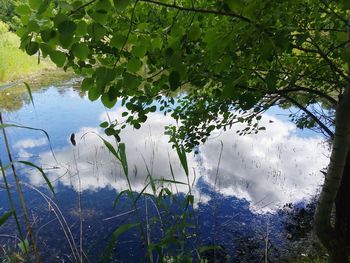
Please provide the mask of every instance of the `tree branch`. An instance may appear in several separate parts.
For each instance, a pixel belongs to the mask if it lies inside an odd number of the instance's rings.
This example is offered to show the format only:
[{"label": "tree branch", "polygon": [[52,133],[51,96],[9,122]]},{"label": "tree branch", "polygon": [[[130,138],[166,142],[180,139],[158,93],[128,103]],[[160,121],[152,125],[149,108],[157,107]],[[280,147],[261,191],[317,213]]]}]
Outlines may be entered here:
[{"label": "tree branch", "polygon": [[322,122],[311,112],[305,107],[298,102],[292,98],[286,95],[283,95],[283,97],[292,103],[303,111],[315,121],[325,132],[332,140],[334,137],[334,133]]},{"label": "tree branch", "polygon": [[243,21],[253,25],[258,28],[260,29],[264,29],[262,26],[256,23],[250,19],[244,16],[231,11],[231,12],[222,11],[218,10],[203,9],[199,8],[189,7],[179,6],[175,4],[171,4],[160,2],[153,0],[140,0],[140,2],[150,3],[153,4],[169,8],[178,9],[176,10],[185,11],[199,13],[208,14],[212,14],[236,18]]},{"label": "tree branch", "polygon": [[311,42],[312,46],[313,44],[317,50],[317,53],[321,56],[334,72],[335,73],[337,73],[346,80],[349,81],[350,81],[349,77],[335,65],[327,55],[327,54],[323,52],[319,46],[315,43]]},{"label": "tree branch", "polygon": [[69,13],[68,15],[71,15],[77,12],[82,9],[83,9],[88,6],[92,4],[98,0],[92,0],[88,2],[87,3],[80,6],[74,10]]},{"label": "tree branch", "polygon": [[334,106],[339,102],[329,95],[322,92],[318,90],[309,89],[305,87],[299,86],[294,84],[293,86],[296,88],[291,88],[279,90],[276,90],[275,94],[280,94],[294,92],[302,91],[313,94],[317,95],[326,99]]}]

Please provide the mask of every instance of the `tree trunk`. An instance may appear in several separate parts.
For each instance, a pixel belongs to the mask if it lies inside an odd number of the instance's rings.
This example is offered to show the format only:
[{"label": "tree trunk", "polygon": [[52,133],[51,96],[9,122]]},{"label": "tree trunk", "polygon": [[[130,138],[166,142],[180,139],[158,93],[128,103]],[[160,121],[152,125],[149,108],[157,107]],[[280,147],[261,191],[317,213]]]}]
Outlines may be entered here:
[{"label": "tree trunk", "polygon": [[337,194],[335,203],[336,207],[335,222],[335,231],[337,238],[343,240],[346,246],[350,246],[350,151],[347,155],[347,160],[344,169],[340,186]]},{"label": "tree trunk", "polygon": [[[314,225],[316,233],[323,245],[326,247],[330,254],[333,262],[342,263],[347,262],[347,257],[345,254],[346,241],[340,237],[331,222],[332,210],[336,200],[338,190],[343,187],[341,183],[348,179],[343,175],[347,161],[348,154],[350,147],[350,86],[348,86],[344,94],[339,98],[339,102],[336,109],[335,128],[335,132],[330,160],[325,180],[319,199],[315,215]],[[343,196],[341,192],[339,192],[339,200],[343,200]],[[338,230],[342,232],[344,230],[340,229]],[[342,210],[339,205],[340,210]]]}]

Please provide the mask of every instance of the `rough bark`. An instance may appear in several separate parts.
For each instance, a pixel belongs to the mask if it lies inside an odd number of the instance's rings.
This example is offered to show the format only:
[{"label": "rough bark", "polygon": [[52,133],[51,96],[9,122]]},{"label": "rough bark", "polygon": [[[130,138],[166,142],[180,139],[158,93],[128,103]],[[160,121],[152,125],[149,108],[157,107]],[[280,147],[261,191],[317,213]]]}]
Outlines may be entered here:
[{"label": "rough bark", "polygon": [[336,111],[335,126],[335,132],[329,166],[325,177],[325,181],[320,195],[318,205],[315,214],[314,224],[316,233],[320,240],[330,253],[333,262],[346,262],[345,248],[346,244],[344,240],[338,236],[331,222],[331,218],[333,206],[336,200],[336,197],[341,185],[344,169],[347,162],[347,157],[350,147],[350,87],[348,87],[343,95],[339,99]]},{"label": "rough bark", "polygon": [[336,207],[335,220],[335,232],[338,239],[344,240],[346,246],[350,246],[350,152],[348,152],[347,157],[346,165],[345,165],[339,190],[337,194],[335,203]]}]

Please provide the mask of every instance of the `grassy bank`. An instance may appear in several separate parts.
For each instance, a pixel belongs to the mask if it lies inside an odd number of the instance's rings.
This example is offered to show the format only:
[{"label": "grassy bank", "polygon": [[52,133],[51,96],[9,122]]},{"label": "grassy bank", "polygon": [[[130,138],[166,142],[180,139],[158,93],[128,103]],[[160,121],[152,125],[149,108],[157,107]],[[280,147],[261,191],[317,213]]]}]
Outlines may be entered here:
[{"label": "grassy bank", "polygon": [[8,31],[9,29],[8,25],[0,21],[0,84],[2,84],[16,80],[22,79],[30,75],[37,74],[46,69],[55,69],[55,66],[51,63],[44,60],[39,64],[35,56],[31,57],[21,50],[19,50],[20,40],[18,36],[13,33]]}]

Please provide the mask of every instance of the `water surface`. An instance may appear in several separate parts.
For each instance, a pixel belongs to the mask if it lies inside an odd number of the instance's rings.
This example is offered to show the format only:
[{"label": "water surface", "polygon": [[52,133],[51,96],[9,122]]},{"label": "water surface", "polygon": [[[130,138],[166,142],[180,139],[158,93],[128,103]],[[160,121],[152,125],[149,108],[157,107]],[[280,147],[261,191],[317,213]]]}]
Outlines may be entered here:
[{"label": "water surface", "polygon": [[[195,200],[194,211],[196,226],[186,244],[188,251],[194,251],[196,240],[203,245],[222,245],[222,258],[226,257],[230,262],[259,261],[264,252],[266,232],[271,243],[270,255],[276,260],[286,256],[290,247],[291,230],[287,223],[291,221],[289,207],[305,207],[316,194],[323,179],[319,171],[327,165],[328,149],[318,134],[303,134],[292,124],[272,113],[264,115],[261,122],[267,129],[256,135],[238,136],[234,130],[216,132],[205,145],[200,146],[196,152],[187,155],[190,170],[188,179],[182,168],[176,153],[168,142],[169,138],[164,133],[164,126],[175,123],[171,118],[159,112],[150,114],[147,122],[138,130],[128,127],[121,132],[121,139],[125,143],[132,191],[139,192],[143,190],[149,173],[156,179],[174,180],[191,184],[191,191]],[[83,250],[91,262],[95,262],[105,249],[112,233],[118,226],[159,215],[149,198],[140,198],[136,214],[128,198],[122,197],[117,207],[113,209],[113,203],[118,194],[128,187],[121,163],[107,150],[100,136],[113,143],[112,139],[107,137],[99,126],[101,122],[110,119],[123,123],[122,113],[124,109],[118,105],[112,110],[107,109],[98,101],[90,102],[85,95],[75,88],[64,85],[64,87],[46,87],[33,94],[35,109],[27,101],[18,111],[2,111],[5,122],[44,129],[49,135],[54,154],[50,149],[48,140],[41,132],[11,127],[7,130],[13,156],[18,160],[28,160],[44,168],[58,195],[52,197],[48,191],[43,178],[36,170],[17,166],[23,185],[26,199],[30,208],[40,249],[46,262],[69,262],[74,259],[66,237],[50,203],[54,202],[60,209],[72,233],[75,242],[79,247],[80,217],[83,221]],[[113,253],[113,262],[141,262],[145,260],[145,249],[138,231],[135,229],[120,237]],[[15,235],[13,222],[8,222],[1,229],[0,241],[13,247],[14,240],[4,235]],[[181,199],[188,191],[188,184],[168,184],[169,189]],[[0,191],[1,211],[9,210],[5,191]],[[155,243],[160,237],[159,225],[154,224],[151,237]],[[6,160],[7,156],[1,140],[1,159]],[[76,146],[71,145],[70,136],[75,133]],[[52,200],[45,199],[39,191],[51,196]],[[78,208],[79,195],[81,199],[81,214]],[[181,209],[175,205],[172,209],[177,213]],[[152,193],[152,188],[147,188],[144,193]],[[11,90],[7,98],[11,99]]]}]

